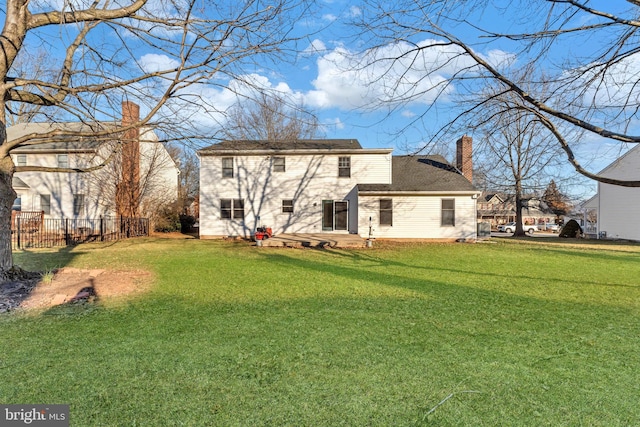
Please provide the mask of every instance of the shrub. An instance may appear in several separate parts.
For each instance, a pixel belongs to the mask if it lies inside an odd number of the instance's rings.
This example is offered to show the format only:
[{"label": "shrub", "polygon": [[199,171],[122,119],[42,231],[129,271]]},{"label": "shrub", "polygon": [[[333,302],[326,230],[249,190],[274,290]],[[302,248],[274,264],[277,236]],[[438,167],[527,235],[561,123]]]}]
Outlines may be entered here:
[{"label": "shrub", "polygon": [[181,214],[179,217],[180,225],[182,234],[183,233],[187,233],[191,232],[196,220],[194,216],[185,214]]},{"label": "shrub", "polygon": [[576,220],[570,220],[563,226],[559,234],[559,237],[570,238],[578,238],[582,236],[583,231],[581,227]]},{"label": "shrub", "polygon": [[159,232],[170,232],[177,231],[181,229],[181,224],[180,220],[179,215],[175,210],[170,207],[167,207],[162,209],[154,215],[153,220],[154,227],[154,231]]}]

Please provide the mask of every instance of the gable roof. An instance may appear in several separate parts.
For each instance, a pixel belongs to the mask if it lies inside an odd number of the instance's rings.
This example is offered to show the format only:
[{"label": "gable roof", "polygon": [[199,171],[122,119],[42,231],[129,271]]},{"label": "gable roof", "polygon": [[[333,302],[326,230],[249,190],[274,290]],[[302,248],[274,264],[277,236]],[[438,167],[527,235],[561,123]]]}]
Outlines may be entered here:
[{"label": "gable roof", "polygon": [[[597,175],[606,177],[608,172],[614,171],[620,167],[624,164],[626,159],[631,157],[635,155],[640,155],[640,145],[636,144],[600,171]],[[634,164],[633,160],[631,160],[631,164]]]},{"label": "gable roof", "polygon": [[[40,143],[32,145],[23,145],[11,151],[12,153],[59,152],[93,152],[107,141],[111,141],[116,138],[116,134],[108,136],[100,137],[74,136],[64,135],[47,138],[47,142]],[[104,130],[110,126],[114,126],[118,124],[99,123],[92,125],[79,122],[71,122],[69,123],[21,123],[7,128],[7,140],[11,141],[32,134],[45,134],[57,130],[63,130],[71,132],[83,132],[87,133]]]},{"label": "gable roof", "polygon": [[299,151],[303,152],[308,151],[359,151],[364,150],[357,139],[301,139],[299,140],[226,140],[202,149],[198,153],[202,155],[220,155],[230,153],[248,152],[252,154],[260,152],[286,152]]},{"label": "gable roof", "polygon": [[358,184],[358,192],[474,192],[478,192],[469,181],[463,176],[459,170],[450,164],[441,156],[437,155],[433,156],[392,156],[392,184]]},{"label": "gable roof", "polygon": [[13,176],[12,179],[12,186],[15,190],[16,188],[20,189],[29,189],[30,187],[21,179],[15,176]]},{"label": "gable roof", "polygon": [[481,198],[487,202],[491,202],[495,199],[502,203],[506,201],[509,198],[505,194],[496,192],[483,192]]}]

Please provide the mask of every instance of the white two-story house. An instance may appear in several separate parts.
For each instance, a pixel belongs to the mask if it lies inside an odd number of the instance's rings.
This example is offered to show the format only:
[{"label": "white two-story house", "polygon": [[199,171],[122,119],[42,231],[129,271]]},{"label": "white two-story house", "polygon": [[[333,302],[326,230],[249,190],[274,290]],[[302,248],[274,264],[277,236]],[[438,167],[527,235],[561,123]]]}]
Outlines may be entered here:
[{"label": "white two-story house", "polygon": [[200,150],[200,238],[218,238],[230,236],[250,237],[259,226],[272,228],[274,234],[291,233],[352,233],[367,238],[400,238],[471,239],[476,237],[476,201],[479,194],[460,170],[450,165],[440,156],[392,156],[392,149],[364,149],[357,140],[348,139],[288,141],[225,141]]},{"label": "white two-story house", "polygon": [[[10,151],[13,161],[17,168],[13,180],[13,187],[17,194],[12,208],[17,211],[43,212],[45,218],[97,218],[101,216],[117,215],[117,189],[127,172],[124,167],[122,146],[116,133],[112,138],[70,137],[58,137],[46,142],[31,145],[25,144]],[[139,198],[138,216],[146,216],[165,205],[172,203],[177,199],[179,171],[176,164],[151,128],[143,128],[135,132],[133,156],[129,161],[136,173],[129,173],[136,181],[135,189]],[[99,123],[94,125],[79,123],[27,123],[12,126],[7,129],[7,138],[10,142],[31,134],[46,134],[57,129],[86,133],[90,133],[92,129],[103,129],[114,124]],[[102,167],[87,173],[73,172],[69,169],[84,169],[103,164],[110,157],[114,158]],[[135,104],[126,103],[136,115],[139,110]],[[138,117],[128,117],[128,121],[137,121]],[[41,169],[29,171],[29,166]],[[47,172],[41,168],[51,168]]]}]

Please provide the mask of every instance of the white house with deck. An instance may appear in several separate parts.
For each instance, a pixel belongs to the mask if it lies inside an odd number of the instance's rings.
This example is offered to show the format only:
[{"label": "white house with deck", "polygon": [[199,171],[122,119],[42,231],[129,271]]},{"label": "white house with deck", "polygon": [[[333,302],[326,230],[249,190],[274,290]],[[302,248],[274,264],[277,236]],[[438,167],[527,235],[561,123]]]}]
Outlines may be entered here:
[{"label": "white house with deck", "polygon": [[[392,156],[392,149],[364,149],[356,139],[333,139],[286,141],[225,141],[200,150],[200,238],[219,238],[231,236],[250,237],[259,226],[272,228],[274,234],[291,233],[351,233],[366,238],[393,238],[472,239],[477,236],[476,203],[479,192],[471,185],[471,137],[462,137],[458,145],[459,169],[451,165],[440,156]],[[461,170],[464,166],[467,170],[467,178]]]}]

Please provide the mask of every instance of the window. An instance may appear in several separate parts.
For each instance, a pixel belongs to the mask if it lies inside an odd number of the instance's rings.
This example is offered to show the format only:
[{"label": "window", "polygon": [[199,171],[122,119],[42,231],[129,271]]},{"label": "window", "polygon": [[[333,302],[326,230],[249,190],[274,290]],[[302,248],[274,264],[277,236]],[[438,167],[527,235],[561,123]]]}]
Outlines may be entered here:
[{"label": "window", "polygon": [[350,177],[351,164],[350,163],[350,157],[339,157],[338,162],[338,176],[341,177]]},{"label": "window", "polygon": [[284,172],[286,171],[285,162],[285,157],[273,157],[273,172]]},{"label": "window", "polygon": [[27,163],[26,154],[18,154],[16,158],[16,165],[19,166],[26,166]]},{"label": "window", "polygon": [[226,158],[222,158],[222,176],[224,177],[228,177],[233,178],[234,175],[233,158],[229,157],[224,157]]},{"label": "window", "polygon": [[83,213],[84,209],[84,195],[82,194],[74,194],[73,207],[74,216],[75,215],[79,215]]},{"label": "window", "polygon": [[57,157],[57,163],[59,168],[68,168],[69,166],[68,155],[66,154],[58,154]]},{"label": "window", "polygon": [[286,200],[282,200],[282,213],[292,213],[294,212],[293,205],[293,200],[289,199],[284,199]]},{"label": "window", "polygon": [[379,224],[382,225],[393,226],[393,203],[392,199],[379,199]]},{"label": "window", "polygon": [[15,211],[21,211],[21,195],[17,195],[17,196],[12,205],[12,207],[11,209]]},{"label": "window", "polygon": [[441,226],[455,226],[455,199],[441,199]]},{"label": "window", "polygon": [[50,195],[40,195],[40,207],[44,214],[50,214]]},{"label": "window", "polygon": [[233,218],[236,219],[244,219],[244,201],[241,199],[234,199],[233,202]]},{"label": "window", "polygon": [[221,219],[244,219],[244,201],[241,199],[221,199],[220,202],[221,215]]}]

